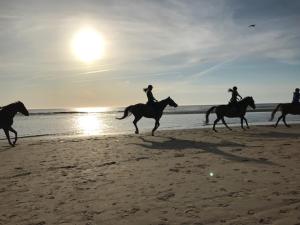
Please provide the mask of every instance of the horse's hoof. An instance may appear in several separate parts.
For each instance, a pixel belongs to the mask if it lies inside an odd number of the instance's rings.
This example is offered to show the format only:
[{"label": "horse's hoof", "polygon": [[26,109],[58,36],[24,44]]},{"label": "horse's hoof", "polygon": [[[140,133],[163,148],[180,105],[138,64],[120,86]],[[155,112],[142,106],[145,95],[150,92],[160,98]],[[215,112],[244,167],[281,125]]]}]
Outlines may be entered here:
[{"label": "horse's hoof", "polygon": [[250,129],[250,127],[247,127],[247,129]]},{"label": "horse's hoof", "polygon": [[212,130],[217,133],[218,131],[214,129]]}]

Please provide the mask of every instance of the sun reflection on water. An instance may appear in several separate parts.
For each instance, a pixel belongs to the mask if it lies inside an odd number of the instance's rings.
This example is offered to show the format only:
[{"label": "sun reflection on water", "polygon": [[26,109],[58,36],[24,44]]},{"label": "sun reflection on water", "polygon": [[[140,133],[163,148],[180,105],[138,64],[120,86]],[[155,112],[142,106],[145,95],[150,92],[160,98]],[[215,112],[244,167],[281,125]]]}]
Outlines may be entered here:
[{"label": "sun reflection on water", "polygon": [[77,118],[77,125],[79,129],[83,134],[88,135],[95,135],[103,133],[103,130],[104,126],[103,121],[101,118],[101,117],[91,113],[87,113],[89,114],[81,115]]}]

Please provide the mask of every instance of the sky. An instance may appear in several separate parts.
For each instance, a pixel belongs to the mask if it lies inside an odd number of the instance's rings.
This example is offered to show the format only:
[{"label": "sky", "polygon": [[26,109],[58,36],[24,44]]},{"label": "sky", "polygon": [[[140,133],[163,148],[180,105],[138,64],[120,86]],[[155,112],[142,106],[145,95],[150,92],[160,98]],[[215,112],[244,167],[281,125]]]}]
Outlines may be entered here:
[{"label": "sky", "polygon": [[[228,102],[230,95],[227,91],[231,86],[238,86],[239,93],[243,96],[252,96],[257,103],[278,102],[290,102],[295,88],[300,86],[300,0],[253,0],[249,1],[235,0],[143,0],[61,0],[57,1],[33,0],[8,0],[0,2],[0,105],[5,105],[20,99],[29,108],[99,107],[104,106],[124,106],[146,101],[146,94],[141,90],[149,84],[154,86],[153,93],[158,100],[171,96],[179,105],[200,104],[223,104]],[[90,27],[100,32],[105,41],[105,51],[102,58],[91,63],[81,62],[74,54],[70,45],[77,31],[85,27]],[[247,27],[254,23],[256,27]]]}]

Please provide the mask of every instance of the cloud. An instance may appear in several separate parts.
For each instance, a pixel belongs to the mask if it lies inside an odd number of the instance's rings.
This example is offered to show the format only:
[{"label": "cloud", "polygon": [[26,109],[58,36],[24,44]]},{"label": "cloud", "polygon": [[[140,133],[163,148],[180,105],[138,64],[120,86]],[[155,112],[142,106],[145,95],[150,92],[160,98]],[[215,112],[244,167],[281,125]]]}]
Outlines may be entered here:
[{"label": "cloud", "polygon": [[[246,59],[250,61],[271,60],[274,64],[279,63],[291,65],[300,65],[300,28],[298,24],[300,17],[299,1],[257,0],[249,1],[227,0],[214,0],[210,1],[190,0],[185,1],[177,0],[147,0],[133,1],[101,0],[71,1],[66,0],[54,1],[38,0],[18,1],[12,0],[0,2],[0,74],[1,80],[7,82],[14,79],[18,79],[32,85],[34,80],[36,86],[42,83],[50,85],[55,81],[72,86],[71,84],[85,84],[95,88],[99,83],[108,84],[112,79],[117,83],[132,81],[136,86],[149,82],[161,83],[165,87],[177,86],[176,91],[187,89],[189,93],[192,84],[199,85],[199,81],[212,75],[218,73],[221,79],[223,74],[219,73],[224,67],[233,66],[241,60]],[[73,57],[69,48],[69,43],[73,33],[85,25],[92,25],[102,32],[107,41],[107,55],[101,62],[88,66],[82,65]],[[257,24],[254,29],[249,29],[248,25],[253,23]],[[6,83],[2,82],[0,88],[6,88]]]}]

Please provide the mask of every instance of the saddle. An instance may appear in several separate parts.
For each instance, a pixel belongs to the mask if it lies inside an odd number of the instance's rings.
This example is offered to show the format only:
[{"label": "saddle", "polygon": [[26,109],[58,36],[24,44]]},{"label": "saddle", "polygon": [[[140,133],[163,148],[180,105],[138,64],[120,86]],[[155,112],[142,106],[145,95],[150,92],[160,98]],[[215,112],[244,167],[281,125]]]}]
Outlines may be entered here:
[{"label": "saddle", "polygon": [[238,102],[229,102],[228,105],[235,113],[238,113],[239,111],[239,107]]},{"label": "saddle", "polygon": [[146,104],[147,108],[150,108],[148,109],[154,112],[157,110],[156,105],[157,107],[157,102],[149,102],[147,103]]}]

